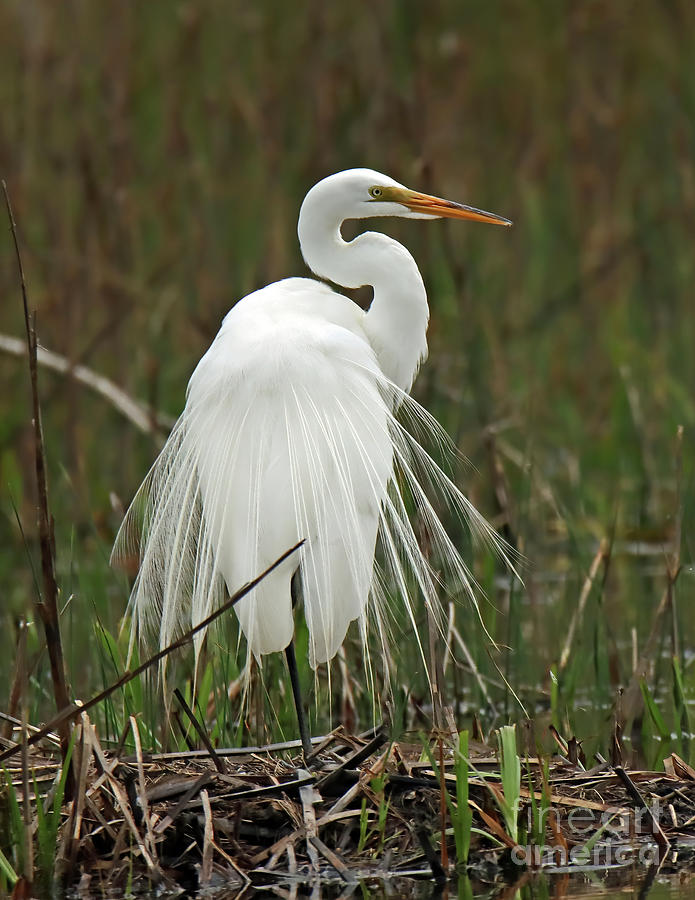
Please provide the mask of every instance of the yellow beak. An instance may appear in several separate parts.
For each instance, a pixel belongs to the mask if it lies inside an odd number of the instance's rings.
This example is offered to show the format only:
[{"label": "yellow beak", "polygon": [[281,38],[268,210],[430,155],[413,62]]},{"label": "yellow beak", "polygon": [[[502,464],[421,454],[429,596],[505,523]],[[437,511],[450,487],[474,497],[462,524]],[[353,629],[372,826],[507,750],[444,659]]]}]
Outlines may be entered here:
[{"label": "yellow beak", "polygon": [[451,218],[466,219],[496,225],[510,226],[514,224],[507,218],[469,206],[410,190],[398,191],[398,201],[412,211],[434,216]]}]

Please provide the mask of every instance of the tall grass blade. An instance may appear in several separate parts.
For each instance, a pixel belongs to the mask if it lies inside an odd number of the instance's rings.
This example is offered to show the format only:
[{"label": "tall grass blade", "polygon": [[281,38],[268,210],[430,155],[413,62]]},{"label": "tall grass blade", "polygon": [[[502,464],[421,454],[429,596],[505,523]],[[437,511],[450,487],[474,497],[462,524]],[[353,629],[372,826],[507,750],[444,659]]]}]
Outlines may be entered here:
[{"label": "tall grass blade", "polygon": [[667,727],[659,710],[655,700],[645,680],[643,678],[640,682],[640,686],[645,705],[654,724],[661,738],[665,740],[670,739],[670,731]]},{"label": "tall grass blade", "polygon": [[498,797],[498,804],[503,815],[509,836],[516,842],[518,838],[518,813],[520,801],[521,779],[521,764],[517,751],[515,726],[506,725],[500,728],[498,734],[498,744],[500,760],[503,800]]},{"label": "tall grass blade", "polygon": [[9,861],[0,848],[0,871],[11,887],[18,881],[18,877]]},{"label": "tall grass blade", "polygon": [[[453,829],[457,861],[457,866],[463,867],[467,865],[471,841],[472,827],[472,812],[469,805],[469,785],[468,781],[470,768],[468,758],[469,740],[468,731],[463,731],[457,737],[454,752],[454,771],[456,779],[456,804],[448,791],[444,787],[443,792]],[[427,740],[423,737],[423,750],[440,784],[444,785],[443,772],[437,764]],[[486,837],[490,836],[482,832]]]},{"label": "tall grass blade", "polygon": [[455,816],[450,807],[450,813],[454,830],[457,861],[459,866],[467,866],[471,840],[472,812],[469,806],[469,766],[468,762],[469,744],[469,736],[466,730],[460,732],[456,741],[454,769],[456,780],[456,796],[457,800]]}]

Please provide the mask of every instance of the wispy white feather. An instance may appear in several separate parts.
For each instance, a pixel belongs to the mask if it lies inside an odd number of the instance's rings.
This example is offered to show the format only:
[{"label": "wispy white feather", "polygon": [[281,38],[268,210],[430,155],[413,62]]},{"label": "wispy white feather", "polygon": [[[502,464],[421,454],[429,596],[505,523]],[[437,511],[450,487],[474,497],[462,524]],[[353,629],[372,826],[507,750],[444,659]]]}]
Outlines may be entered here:
[{"label": "wispy white feather", "polygon": [[[394,240],[369,232],[346,244],[339,232],[342,219],[380,214],[422,216],[393,198],[423,198],[371,170],[355,170],[324,180],[308,193],[300,213],[299,234],[304,257],[316,272],[348,286],[372,283],[375,297],[368,313],[324,284],[309,279],[289,278],[247,296],[233,308],[190,380],[185,409],[130,508],[117,539],[114,556],[139,552],[140,567],[130,600],[135,631],[157,634],[162,647],[210,614],[226,591],[234,592],[300,540],[306,541],[298,554],[311,664],[314,668],[337,654],[351,622],[357,620],[363,638],[374,623],[388,652],[392,597],[398,596],[415,632],[418,595],[438,620],[440,591],[464,595],[475,603],[479,592],[470,569],[439,519],[437,509],[443,505],[512,564],[506,545],[437,463],[425,445],[445,456],[454,450],[440,426],[407,392],[426,353],[427,302],[423,282],[412,257]],[[294,631],[290,584],[298,562],[292,556],[234,607],[250,653],[256,656],[285,649]],[[415,506],[428,550],[421,549],[408,514],[410,502]],[[375,207],[372,185],[376,182],[389,201]]]}]

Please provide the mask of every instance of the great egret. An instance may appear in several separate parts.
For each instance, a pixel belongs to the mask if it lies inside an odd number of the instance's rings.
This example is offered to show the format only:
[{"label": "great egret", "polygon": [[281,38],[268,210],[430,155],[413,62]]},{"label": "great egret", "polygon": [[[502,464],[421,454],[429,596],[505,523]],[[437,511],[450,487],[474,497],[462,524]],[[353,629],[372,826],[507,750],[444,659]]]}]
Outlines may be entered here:
[{"label": "great egret", "polygon": [[[428,305],[423,281],[414,259],[402,245],[381,233],[366,232],[347,242],[340,236],[343,220],[387,216],[427,219],[448,217],[508,226],[511,222],[501,216],[413,191],[385,175],[362,167],[331,175],[310,189],[300,209],[298,231],[303,258],[317,277],[351,289],[370,284],[374,297],[367,312],[320,280],[296,277],[276,282],[243,298],[227,313],[219,332],[189,380],[185,409],[132,504],[117,539],[116,556],[139,533],[140,569],[131,596],[134,627],[141,631],[156,626],[162,647],[172,642],[178,631],[202,621],[221,600],[224,588],[233,593],[301,539],[307,540],[299,552],[271,574],[235,607],[249,650],[255,656],[292,648],[294,575],[299,568],[312,667],[332,659],[343,642],[349,623],[358,618],[364,636],[370,606],[385,642],[389,631],[383,615],[389,584],[396,587],[414,624],[410,595],[415,588],[434,609],[439,571],[447,571],[451,589],[473,594],[473,578],[439,520],[427,494],[433,486],[470,526],[500,548],[504,544],[402,423],[403,418],[440,444],[447,439],[435,421],[407,395],[427,350]],[[437,573],[420,548],[409,520],[401,484],[413,497],[436,558]],[[383,565],[374,564],[378,537],[382,546]]]}]

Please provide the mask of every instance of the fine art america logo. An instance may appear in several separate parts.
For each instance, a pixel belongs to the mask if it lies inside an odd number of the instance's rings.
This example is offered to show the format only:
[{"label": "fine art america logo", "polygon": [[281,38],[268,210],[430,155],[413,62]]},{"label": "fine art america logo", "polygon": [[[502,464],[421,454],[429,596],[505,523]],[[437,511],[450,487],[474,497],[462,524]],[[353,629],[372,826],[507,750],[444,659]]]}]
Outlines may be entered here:
[{"label": "fine art america logo", "polygon": [[[609,807],[599,812],[584,808],[571,809],[560,829],[561,817],[557,806],[537,810],[534,819],[550,825],[550,832],[556,836],[554,844],[518,844],[511,849],[511,857],[514,863],[520,866],[536,868],[547,866],[557,867],[582,866],[600,867],[625,865],[636,860],[647,866],[660,860],[660,839],[663,835],[659,827],[660,805],[657,799],[647,808],[627,809],[623,807]],[[533,831],[532,812],[528,809],[527,834]],[[635,839],[626,839],[626,833]]]}]

